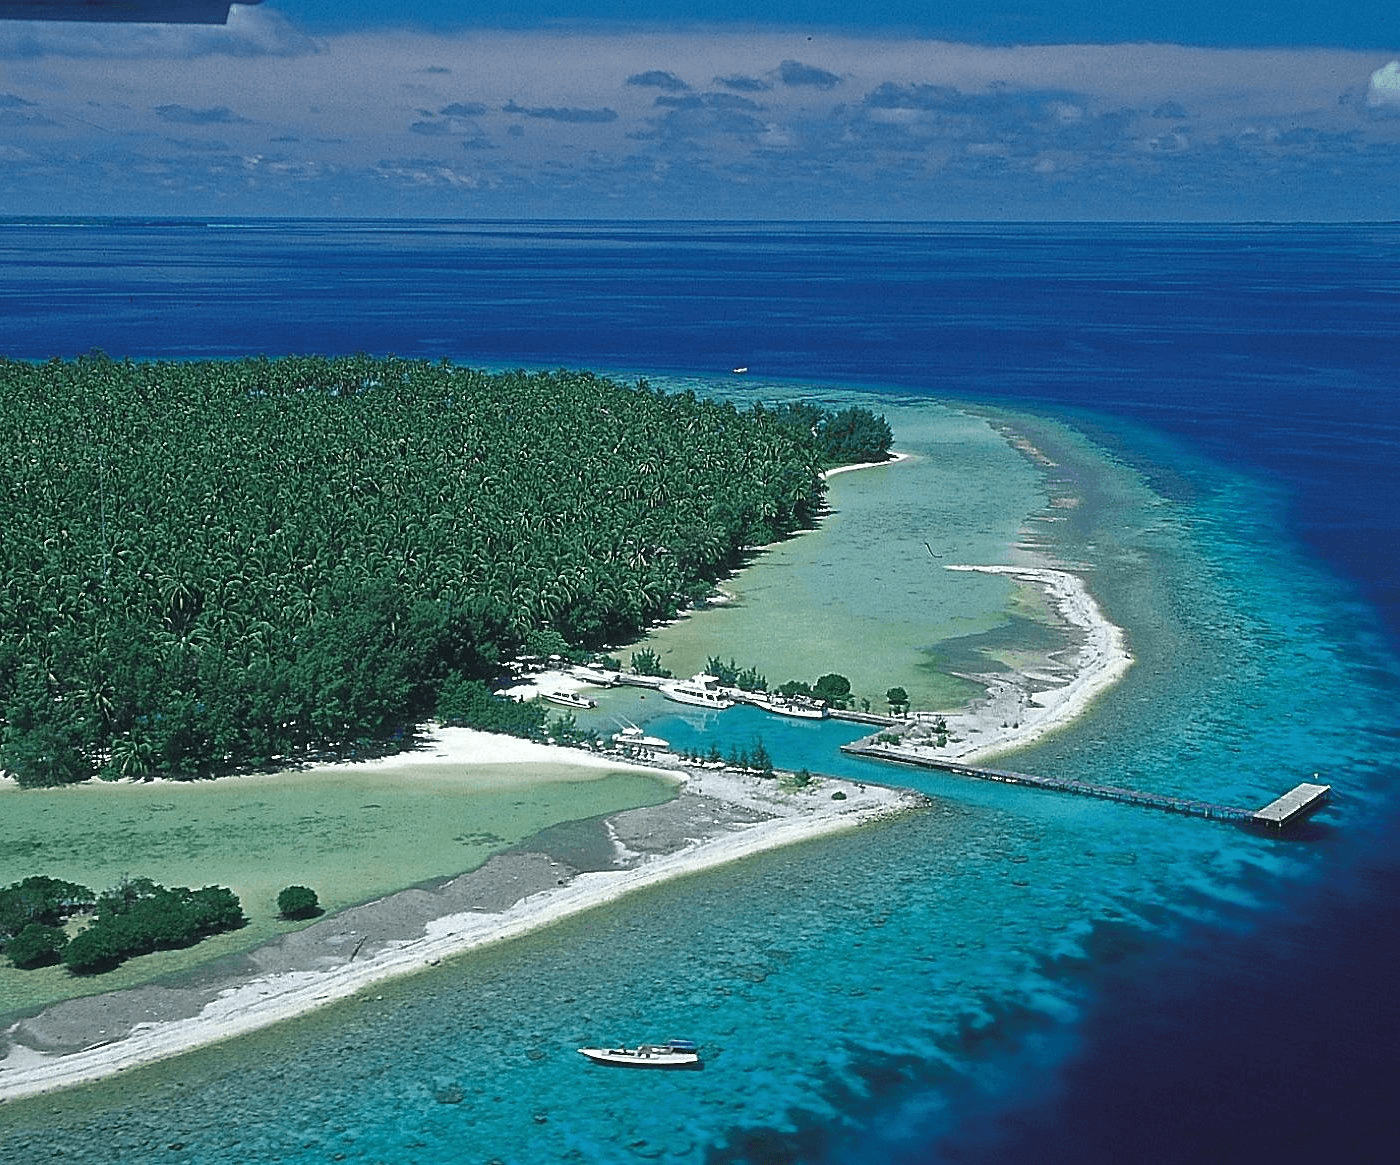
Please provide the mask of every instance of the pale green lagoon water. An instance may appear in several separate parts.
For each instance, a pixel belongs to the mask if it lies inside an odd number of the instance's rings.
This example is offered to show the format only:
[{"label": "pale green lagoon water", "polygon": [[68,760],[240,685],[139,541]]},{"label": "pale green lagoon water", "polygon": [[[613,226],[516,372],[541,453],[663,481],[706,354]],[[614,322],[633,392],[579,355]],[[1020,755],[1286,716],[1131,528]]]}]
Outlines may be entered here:
[{"label": "pale green lagoon water", "polygon": [[[987,669],[988,661],[939,645],[1009,628],[1018,588],[1004,577],[944,570],[948,564],[1007,564],[1029,516],[1044,510],[1050,502],[1041,473],[982,418],[936,404],[905,406],[879,403],[897,437],[895,449],[912,455],[909,461],[835,475],[829,482],[829,513],[814,530],[757,552],[751,564],[722,587],[733,600],[692,613],[649,634],[640,645],[655,651],[673,674],[684,677],[702,671],[711,654],[756,668],[774,686],[793,678],[812,682],[829,671],[847,676],[855,696],[883,711],[888,688],[904,686],[916,707],[946,709],[959,705],[979,689],[949,674],[949,670]],[[624,664],[637,646],[620,651]]]},{"label": "pale green lagoon water", "polygon": [[335,911],[415,884],[475,869],[494,854],[554,824],[664,801],[674,795],[674,783],[640,773],[562,765],[505,764],[472,766],[426,765],[312,770],[184,783],[96,783],[46,790],[0,789],[0,886],[38,873],[105,890],[126,877],[148,877],[163,885],[225,885],[238,894],[250,923],[241,930],[213,937],[193,948],[143,955],[100,977],[75,978],[59,967],[22,971],[0,965],[0,1014],[61,998],[129,985],[249,948],[298,925],[277,918],[276,895],[289,883],[311,886],[325,909]]}]

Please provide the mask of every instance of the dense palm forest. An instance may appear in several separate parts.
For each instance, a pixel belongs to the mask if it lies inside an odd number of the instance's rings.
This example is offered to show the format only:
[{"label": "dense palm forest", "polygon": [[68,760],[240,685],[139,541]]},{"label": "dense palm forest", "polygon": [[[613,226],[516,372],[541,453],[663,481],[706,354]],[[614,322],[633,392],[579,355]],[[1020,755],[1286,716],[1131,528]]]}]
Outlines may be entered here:
[{"label": "dense palm forest", "polygon": [[[813,520],[822,496],[823,463],[885,453],[837,443],[853,420],[732,405],[571,372],[486,374],[449,365],[365,357],[256,359],[229,362],[131,363],[95,355],[70,362],[0,362],[0,716],[0,766],[28,786],[132,775],[197,776],[392,740],[434,710],[441,690],[491,678],[529,632],[553,628],[576,646],[622,641],[705,594],[745,547],[765,543]],[[857,429],[880,444],[882,426],[859,417]]]}]

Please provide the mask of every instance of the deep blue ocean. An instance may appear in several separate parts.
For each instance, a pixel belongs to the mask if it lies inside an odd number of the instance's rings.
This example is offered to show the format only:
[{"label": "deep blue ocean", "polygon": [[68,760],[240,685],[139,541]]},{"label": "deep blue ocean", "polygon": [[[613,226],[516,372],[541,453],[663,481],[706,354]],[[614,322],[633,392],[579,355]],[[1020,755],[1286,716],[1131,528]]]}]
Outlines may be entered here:
[{"label": "deep blue ocean", "polygon": [[[1400,964],[1400,673],[1400,226],[881,225],[0,221],[0,355],[39,359],[99,350],[134,358],[371,351],[500,367],[570,366],[723,385],[736,365],[751,396],[767,381],[820,395],[868,393],[870,403],[944,400],[1043,415],[1081,435],[1152,496],[1153,518],[1093,533],[1108,608],[1140,646],[1139,667],[1080,727],[1029,754],[1023,765],[1210,796],[1263,798],[1324,770],[1337,802],[1291,842],[1257,838],[1218,825],[1004,789],[940,787],[934,813],[692,878],[306,1020],[101,1088],[71,1092],[0,1118],[0,1161],[31,1161],[40,1141],[74,1160],[367,1161],[1008,1162],[1289,1162],[1391,1160],[1400,1020],[1394,968]],[[579,1075],[571,1049],[594,1025],[621,1032],[644,1015],[672,1021],[716,1052],[704,1073],[661,1081]]]}]

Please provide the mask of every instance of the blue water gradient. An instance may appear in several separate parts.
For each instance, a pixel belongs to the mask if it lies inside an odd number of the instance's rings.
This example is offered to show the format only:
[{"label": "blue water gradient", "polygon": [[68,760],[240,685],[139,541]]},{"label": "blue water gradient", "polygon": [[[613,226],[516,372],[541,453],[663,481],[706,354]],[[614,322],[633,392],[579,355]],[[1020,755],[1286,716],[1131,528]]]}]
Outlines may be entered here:
[{"label": "blue water gradient", "polygon": [[[1026,407],[1056,418],[1035,434],[1085,500],[1052,537],[1093,564],[1092,589],[1127,630],[1140,663],[1082,724],[1017,759],[1017,766],[1253,805],[1319,770],[1338,786],[1338,803],[1291,842],[1119,805],[831,761],[926,788],[935,808],[852,835],[792,848],[660,888],[272,1031],[83,1091],[0,1111],[0,1161],[32,1161],[58,1147],[68,1160],[745,1162],[1266,1161],[1372,1158],[1389,1131],[1388,1066],[1400,1023],[1386,976],[1400,954],[1396,860],[1397,535],[1396,402],[1400,228],[582,226],[565,224],[10,224],[0,232],[0,303],[9,353],[39,358],[99,348],[136,356],[374,350],[500,365],[572,365],[725,381],[729,369],[816,391]],[[584,1065],[573,1049],[583,1042],[669,1035],[698,1039],[707,1067],[681,1075],[621,1074]],[[786,762],[820,769],[835,728],[761,722],[765,744]],[[706,730],[673,710],[665,735]],[[760,731],[734,709],[725,732]]]}]

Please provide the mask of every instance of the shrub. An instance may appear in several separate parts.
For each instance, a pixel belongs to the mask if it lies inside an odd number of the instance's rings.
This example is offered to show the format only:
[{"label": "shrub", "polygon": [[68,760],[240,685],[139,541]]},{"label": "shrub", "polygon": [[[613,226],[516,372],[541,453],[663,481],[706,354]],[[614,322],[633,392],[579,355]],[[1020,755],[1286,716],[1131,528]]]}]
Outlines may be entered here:
[{"label": "shrub", "polygon": [[61,928],[30,922],[6,945],[6,951],[15,967],[23,969],[30,969],[59,961],[69,939]]},{"label": "shrub", "polygon": [[277,900],[278,909],[282,917],[288,919],[299,919],[312,917],[321,911],[315,891],[307,887],[292,884],[280,891]]}]

